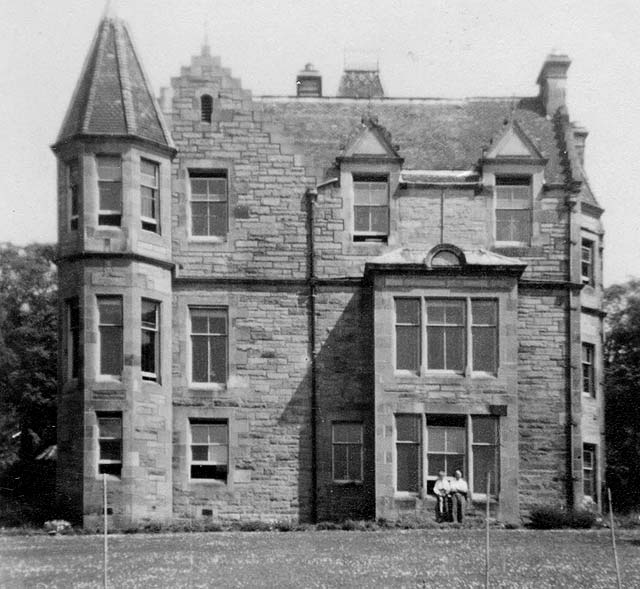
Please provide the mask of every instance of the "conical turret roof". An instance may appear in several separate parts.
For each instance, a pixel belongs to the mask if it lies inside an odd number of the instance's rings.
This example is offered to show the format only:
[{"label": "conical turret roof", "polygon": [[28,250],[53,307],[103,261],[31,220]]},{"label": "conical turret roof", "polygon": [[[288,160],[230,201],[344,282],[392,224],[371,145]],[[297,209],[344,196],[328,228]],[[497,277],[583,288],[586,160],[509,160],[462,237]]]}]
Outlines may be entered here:
[{"label": "conical turret roof", "polygon": [[100,23],[85,63],[56,143],[60,144],[72,138],[103,136],[132,137],[143,139],[165,147],[174,148],[171,137],[135,49],[125,22],[107,13]]}]

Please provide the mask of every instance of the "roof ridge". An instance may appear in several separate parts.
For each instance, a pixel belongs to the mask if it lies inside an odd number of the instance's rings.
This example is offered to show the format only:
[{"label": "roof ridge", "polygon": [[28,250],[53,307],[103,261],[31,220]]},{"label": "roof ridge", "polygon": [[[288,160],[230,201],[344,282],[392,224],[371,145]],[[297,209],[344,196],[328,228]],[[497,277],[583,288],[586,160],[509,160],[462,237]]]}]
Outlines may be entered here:
[{"label": "roof ridge", "polygon": [[100,63],[103,56],[108,39],[108,28],[110,25],[110,20],[104,19],[98,28],[99,43],[96,48],[94,65],[92,73],[90,72],[91,78],[84,117],[81,123],[80,132],[87,132],[93,109],[95,99],[98,64]]},{"label": "roof ridge", "polygon": [[114,30],[116,53],[116,60],[119,74],[118,77],[123,104],[123,108],[127,133],[135,134],[137,131],[137,122],[133,102],[131,86],[131,80],[127,53],[125,43],[124,34],[125,34],[122,21],[114,21]]}]

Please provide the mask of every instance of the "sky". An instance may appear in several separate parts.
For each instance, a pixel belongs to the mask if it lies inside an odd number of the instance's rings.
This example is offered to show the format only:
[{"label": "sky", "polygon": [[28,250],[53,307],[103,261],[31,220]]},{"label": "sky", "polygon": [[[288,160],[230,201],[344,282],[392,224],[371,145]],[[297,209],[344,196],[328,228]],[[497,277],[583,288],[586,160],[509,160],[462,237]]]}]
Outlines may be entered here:
[{"label": "sky", "polygon": [[[635,193],[640,169],[640,3],[634,0],[356,0],[118,0],[116,12],[128,22],[138,52],[157,94],[201,48],[206,30],[212,51],[253,94],[295,94],[295,74],[310,60],[322,74],[324,94],[336,94],[345,56],[363,51],[378,58],[386,95],[460,98],[470,96],[534,96],[538,91],[535,81],[546,55],[553,50],[567,53],[572,59],[568,82],[568,105],[571,119],[587,127],[586,168],[592,186],[605,214],[605,285],[640,276],[640,200]],[[56,241],[55,158],[49,147],[56,138],[87,52],[105,6],[104,0],[0,0],[0,217],[0,240],[22,244],[34,241]]]}]

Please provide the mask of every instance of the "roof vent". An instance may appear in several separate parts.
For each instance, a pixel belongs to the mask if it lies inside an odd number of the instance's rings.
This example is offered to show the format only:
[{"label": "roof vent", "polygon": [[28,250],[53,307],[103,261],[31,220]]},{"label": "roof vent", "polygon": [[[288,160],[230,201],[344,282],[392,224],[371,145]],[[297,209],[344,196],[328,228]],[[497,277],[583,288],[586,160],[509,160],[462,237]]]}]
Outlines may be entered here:
[{"label": "roof vent", "polygon": [[320,74],[311,63],[307,63],[304,68],[298,73],[296,83],[298,97],[322,97],[322,79]]}]

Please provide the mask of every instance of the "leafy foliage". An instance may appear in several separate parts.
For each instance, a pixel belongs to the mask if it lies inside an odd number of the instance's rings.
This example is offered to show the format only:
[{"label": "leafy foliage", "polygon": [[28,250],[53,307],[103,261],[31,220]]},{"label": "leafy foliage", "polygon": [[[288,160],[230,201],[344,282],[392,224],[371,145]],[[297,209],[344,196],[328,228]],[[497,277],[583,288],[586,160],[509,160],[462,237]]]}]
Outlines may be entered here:
[{"label": "leafy foliage", "polygon": [[[21,461],[25,467],[45,445],[55,443],[57,356],[56,270],[53,262],[55,246],[35,244],[23,247],[5,243],[0,245],[0,472]],[[19,471],[13,478],[21,479]]]},{"label": "leafy foliage", "polygon": [[536,529],[543,530],[567,528],[580,529],[585,529],[593,527],[596,522],[596,515],[590,511],[580,510],[569,511],[553,506],[537,506],[532,509],[530,513],[530,527]]},{"label": "leafy foliage", "polygon": [[607,480],[612,492],[615,510],[626,512],[640,507],[640,279],[632,279],[626,283],[609,287],[605,293],[605,308],[607,312],[605,349],[606,431],[607,457]]}]

